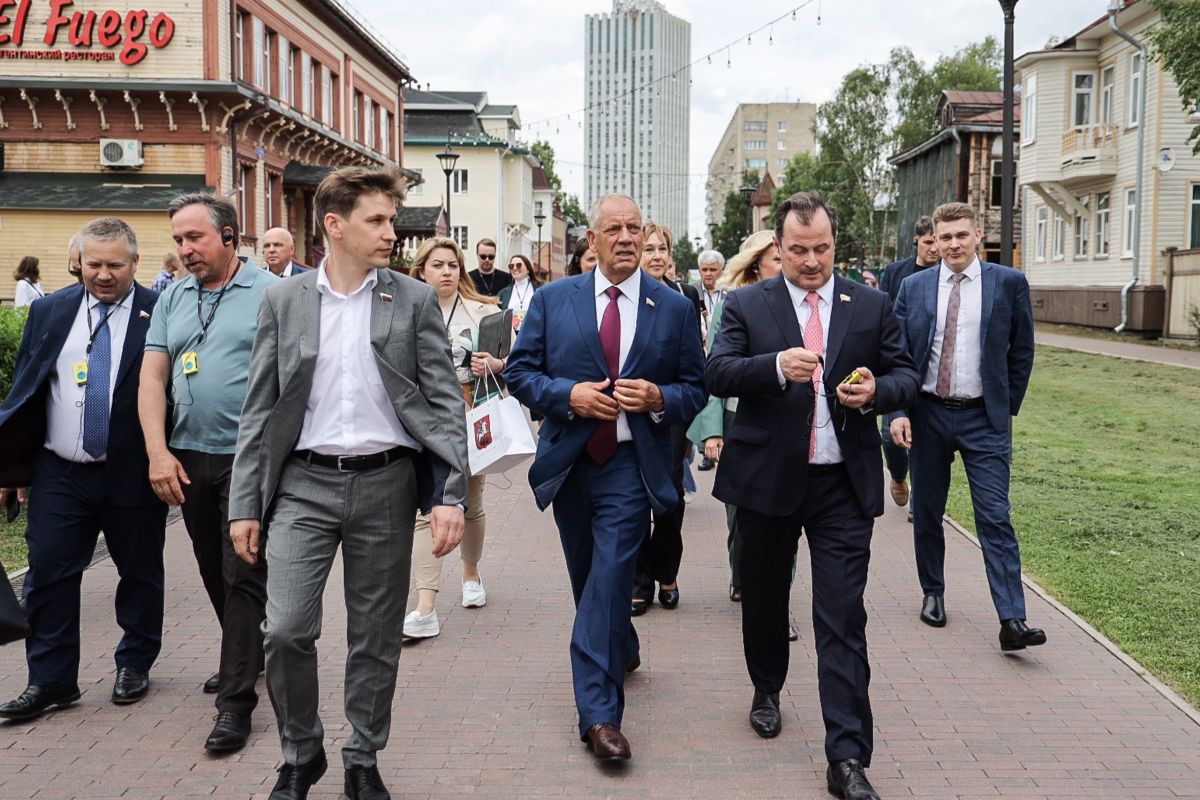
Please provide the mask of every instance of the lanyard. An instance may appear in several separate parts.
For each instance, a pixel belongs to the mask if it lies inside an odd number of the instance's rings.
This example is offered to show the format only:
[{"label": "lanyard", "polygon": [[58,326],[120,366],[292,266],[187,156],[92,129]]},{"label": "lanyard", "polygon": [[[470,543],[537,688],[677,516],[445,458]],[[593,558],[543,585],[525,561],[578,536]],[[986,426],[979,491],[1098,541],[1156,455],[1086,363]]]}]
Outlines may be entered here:
[{"label": "lanyard", "polygon": [[524,287],[524,292],[516,293],[516,285],[513,286],[514,291],[517,295],[517,306],[520,310],[524,310],[524,304],[526,299],[530,293],[532,284],[527,281]]},{"label": "lanyard", "polygon": [[102,320],[97,323],[93,329],[91,307],[90,303],[86,305],[87,317],[87,323],[90,334],[88,340],[85,352],[85,356],[90,356],[93,346],[94,340],[102,328],[107,327],[112,314],[116,312],[134,291],[132,286],[112,307]]},{"label": "lanyard", "polygon": [[459,305],[462,296],[456,293],[454,304],[449,314],[444,321],[446,333],[449,338],[450,328],[455,313]]},{"label": "lanyard", "polygon": [[197,344],[202,344],[205,340],[207,331],[214,320],[217,310],[228,287],[241,268],[241,262],[239,261],[232,274],[227,277],[218,293],[206,320],[202,313],[202,304],[203,286],[197,281],[197,316],[201,326],[201,331]]}]

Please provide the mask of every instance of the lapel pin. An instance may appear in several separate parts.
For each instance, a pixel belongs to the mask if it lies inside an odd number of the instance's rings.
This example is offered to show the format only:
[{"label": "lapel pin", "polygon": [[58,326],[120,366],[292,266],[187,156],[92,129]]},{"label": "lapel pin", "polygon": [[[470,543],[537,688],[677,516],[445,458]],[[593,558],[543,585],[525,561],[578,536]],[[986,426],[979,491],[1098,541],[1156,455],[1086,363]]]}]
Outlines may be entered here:
[{"label": "lapel pin", "polygon": [[845,302],[851,302],[851,297],[846,294],[839,294],[840,301]]},{"label": "lapel pin", "polygon": [[646,305],[647,305],[652,308],[655,308],[655,304],[652,299],[647,297],[645,300]]},{"label": "lapel pin", "polygon": [[150,314],[144,310],[139,310],[139,317],[142,319],[150,319]]},{"label": "lapel pin", "polygon": [[380,292],[379,296],[383,302],[392,302],[393,298],[391,294]]}]

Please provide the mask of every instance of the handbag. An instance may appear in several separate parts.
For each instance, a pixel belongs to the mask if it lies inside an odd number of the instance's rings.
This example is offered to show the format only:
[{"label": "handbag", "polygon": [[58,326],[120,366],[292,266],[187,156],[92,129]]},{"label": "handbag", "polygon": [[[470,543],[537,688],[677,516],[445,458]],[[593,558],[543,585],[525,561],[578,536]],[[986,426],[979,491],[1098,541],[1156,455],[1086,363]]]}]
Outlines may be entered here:
[{"label": "handbag", "polygon": [[31,633],[27,620],[5,571],[0,563],[0,574],[3,578],[3,586],[0,586],[0,645],[7,644],[25,639]]},{"label": "handbag", "polygon": [[488,367],[483,378],[485,393],[489,377],[496,385],[496,392],[473,406],[466,413],[469,469],[472,476],[502,473],[531,457],[536,449],[532,432],[519,402],[511,396],[502,396],[497,378]]}]

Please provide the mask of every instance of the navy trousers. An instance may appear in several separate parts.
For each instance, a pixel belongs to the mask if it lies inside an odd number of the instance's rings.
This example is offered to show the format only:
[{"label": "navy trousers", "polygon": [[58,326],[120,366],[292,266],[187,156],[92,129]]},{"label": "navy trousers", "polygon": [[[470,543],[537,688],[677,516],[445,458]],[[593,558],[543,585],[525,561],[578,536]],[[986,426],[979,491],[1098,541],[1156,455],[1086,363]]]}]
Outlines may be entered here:
[{"label": "navy trousers", "polygon": [[[115,596],[115,616],[124,633],[115,651],[115,666],[149,671],[160,651],[164,608],[164,570],[163,555],[167,506],[160,504],[150,507],[119,507],[110,503],[104,464],[70,463],[45,450],[34,459],[34,475],[28,507],[27,543],[30,568],[24,586],[26,612],[32,633],[25,643],[30,685],[61,687],[78,684],[80,656],[80,611],[82,574],[91,561],[101,530],[119,575]],[[145,480],[145,475],[127,476],[127,480]]]},{"label": "navy trousers", "polygon": [[909,468],[908,451],[894,443],[890,431],[890,424],[897,414],[886,414],[881,417],[881,442],[884,455],[885,464],[892,479],[898,482],[902,482],[906,479]]},{"label": "navy trousers", "polygon": [[629,615],[630,590],[649,512],[649,503],[633,444],[624,443],[607,463],[599,466],[585,456],[578,461],[555,497],[553,511],[560,536],[576,606],[570,649],[574,692],[578,711],[581,740],[592,725],[603,722],[621,726],[624,707],[624,665],[639,649],[638,639]]},{"label": "navy trousers", "polygon": [[945,590],[944,572],[945,542],[943,523],[950,481],[950,468],[956,451],[961,458],[968,478],[978,537],[982,548],[991,594],[999,619],[1026,619],[1025,604],[1022,584],[1019,546],[1010,519],[1009,487],[1010,481],[1011,441],[1009,431],[999,431],[990,423],[985,409],[950,410],[922,396],[910,412],[913,445],[910,457],[913,481],[919,490],[913,494],[914,542],[919,581],[924,594],[942,597]]}]

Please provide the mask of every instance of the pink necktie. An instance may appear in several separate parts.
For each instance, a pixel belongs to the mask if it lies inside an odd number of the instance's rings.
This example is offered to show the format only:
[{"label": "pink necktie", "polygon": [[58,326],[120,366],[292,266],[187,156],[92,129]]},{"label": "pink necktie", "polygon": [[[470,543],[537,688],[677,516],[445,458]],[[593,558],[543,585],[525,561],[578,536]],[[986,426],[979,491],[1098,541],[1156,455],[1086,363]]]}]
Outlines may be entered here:
[{"label": "pink necktie", "polygon": [[[599,336],[610,378],[615,382],[619,374],[621,327],[618,299],[621,295],[621,290],[615,286],[610,286],[606,291],[610,301],[603,315],[599,330]],[[601,421],[589,439],[586,450],[589,456],[598,464],[604,464],[615,454],[617,447],[616,421]]]},{"label": "pink necktie", "polygon": [[[803,335],[805,349],[823,356],[825,348],[823,330],[819,310],[819,294],[811,290],[805,298],[810,307],[810,311]],[[819,363],[812,376],[814,391],[814,405],[812,415],[812,426],[810,431],[809,460],[811,463],[816,456],[817,403],[823,402],[822,391],[823,368]]]},{"label": "pink necktie", "polygon": [[954,369],[957,327],[960,305],[960,293],[961,283],[966,274],[957,273],[953,275],[954,284],[949,297],[935,388],[937,396],[945,398],[950,396],[952,379]]}]

